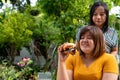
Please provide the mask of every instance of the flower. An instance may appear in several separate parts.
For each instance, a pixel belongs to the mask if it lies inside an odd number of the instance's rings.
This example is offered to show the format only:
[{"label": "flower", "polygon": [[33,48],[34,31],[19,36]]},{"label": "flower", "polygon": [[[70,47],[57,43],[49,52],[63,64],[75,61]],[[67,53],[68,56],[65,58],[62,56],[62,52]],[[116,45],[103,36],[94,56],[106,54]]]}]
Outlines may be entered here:
[{"label": "flower", "polygon": [[22,60],[17,63],[17,66],[22,67],[23,67],[27,65],[32,63],[32,60],[30,58],[24,57],[23,56]]}]

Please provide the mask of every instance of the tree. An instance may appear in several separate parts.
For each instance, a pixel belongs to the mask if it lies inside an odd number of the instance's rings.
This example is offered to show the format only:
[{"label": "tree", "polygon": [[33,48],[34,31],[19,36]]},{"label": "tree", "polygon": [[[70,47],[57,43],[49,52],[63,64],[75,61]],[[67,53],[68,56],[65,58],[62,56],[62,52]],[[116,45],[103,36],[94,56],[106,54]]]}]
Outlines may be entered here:
[{"label": "tree", "polygon": [[4,4],[4,3],[11,2],[7,4],[12,4],[12,8],[11,6],[12,9],[10,10],[17,10],[21,12],[24,12],[28,5],[29,7],[31,3],[30,4],[30,0],[0,0],[0,4],[1,2],[0,7],[2,8]]},{"label": "tree", "polygon": [[61,35],[63,36],[59,36],[62,38],[60,39],[64,41],[62,42],[66,42],[73,41],[74,43],[75,37],[75,32],[77,31],[78,27],[83,25],[87,24],[88,20],[89,13],[88,15],[89,9],[89,5],[87,4],[90,4],[94,1],[90,0],[83,1],[79,0],[68,0],[70,1],[64,0],[50,0],[52,1],[46,0],[38,0],[38,7],[39,5],[41,9],[40,9],[42,13],[46,14],[48,18],[49,17],[51,16],[54,18],[52,19],[51,17],[51,21],[54,23],[55,27],[57,27],[61,29]]},{"label": "tree", "polygon": [[0,33],[1,31],[0,38],[1,36],[0,43],[0,47],[3,47],[3,45],[5,49],[8,54],[11,58],[12,63],[14,60],[14,58],[17,53],[17,51],[18,51],[22,48],[20,47],[27,46],[28,46],[30,42],[32,39],[32,34],[33,34],[31,30],[35,28],[31,25],[34,25],[32,24],[33,22],[32,18],[28,15],[17,12],[17,13],[15,12],[10,13],[12,14],[6,14],[5,20],[4,18],[3,20],[0,24]]}]

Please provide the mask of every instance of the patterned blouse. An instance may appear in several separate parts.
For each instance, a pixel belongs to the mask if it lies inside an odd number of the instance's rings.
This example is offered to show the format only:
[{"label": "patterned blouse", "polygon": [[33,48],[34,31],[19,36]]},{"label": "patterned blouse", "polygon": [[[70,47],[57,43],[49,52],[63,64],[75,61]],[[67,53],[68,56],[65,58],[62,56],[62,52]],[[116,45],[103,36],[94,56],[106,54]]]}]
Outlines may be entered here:
[{"label": "patterned blouse", "polygon": [[116,47],[117,45],[118,47],[118,35],[115,29],[113,28],[108,28],[108,31],[104,33],[104,36],[107,49],[107,52],[110,53],[112,48]]},{"label": "patterned blouse", "polygon": [[[111,49],[117,46],[118,46],[118,35],[115,29],[110,27],[109,27],[107,31],[107,32],[104,33],[104,36],[107,50],[106,52],[109,53],[111,52]],[[76,35],[76,39],[78,42],[79,38],[79,34],[82,28],[81,26],[78,30],[78,31]]]}]

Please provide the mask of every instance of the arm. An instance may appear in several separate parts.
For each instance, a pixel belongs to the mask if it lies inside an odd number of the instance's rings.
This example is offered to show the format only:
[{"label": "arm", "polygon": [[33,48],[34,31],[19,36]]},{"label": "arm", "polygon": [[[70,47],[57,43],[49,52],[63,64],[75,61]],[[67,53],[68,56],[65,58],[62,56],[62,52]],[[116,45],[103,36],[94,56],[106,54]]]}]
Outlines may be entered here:
[{"label": "arm", "polygon": [[111,52],[110,53],[115,56],[118,54],[118,35],[116,30],[114,28],[113,30],[113,34],[111,40],[112,38],[113,44],[111,50]]},{"label": "arm", "polygon": [[117,46],[113,48],[112,47],[111,54],[115,56],[118,54],[118,46]]},{"label": "arm", "polygon": [[58,65],[57,76],[57,80],[72,80],[73,78],[72,74],[73,76],[73,71],[71,70],[67,70],[66,67],[66,63],[65,62],[67,58],[69,55],[69,54],[64,55],[61,51],[63,51],[65,48],[65,44],[61,45],[58,49]]},{"label": "arm", "polygon": [[102,80],[117,80],[118,76],[117,74],[111,73],[103,73],[103,75]]},{"label": "arm", "polygon": [[102,80],[117,80],[119,72],[117,60],[116,60],[115,56],[111,55],[109,55],[106,59],[103,66],[103,75]]},{"label": "arm", "polygon": [[107,48],[107,51],[111,53],[112,55],[116,56],[118,52],[118,35],[115,29],[114,28],[110,28],[109,27],[108,32],[104,33],[105,40]]},{"label": "arm", "polygon": [[65,63],[59,63],[58,66],[57,76],[57,80],[73,80],[72,74],[73,76],[73,71],[71,70],[67,70],[66,67]]}]

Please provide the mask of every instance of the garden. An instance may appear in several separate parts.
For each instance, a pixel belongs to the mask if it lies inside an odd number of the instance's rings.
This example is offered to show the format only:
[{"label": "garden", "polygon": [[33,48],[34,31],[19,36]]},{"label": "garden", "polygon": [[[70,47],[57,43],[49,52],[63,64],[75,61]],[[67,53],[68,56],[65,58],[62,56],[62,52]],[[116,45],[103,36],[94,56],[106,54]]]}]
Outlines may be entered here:
[{"label": "garden", "polygon": [[[89,9],[91,5],[95,1],[99,1],[97,0],[37,0],[35,5],[31,7],[31,0],[0,0],[0,9],[1,7],[0,16],[0,74],[0,80],[39,80],[38,77],[38,73],[43,72],[41,73],[50,72],[51,74],[51,80],[56,80],[57,62],[57,47],[61,44],[65,42],[75,42],[75,36],[78,29],[80,27],[84,25],[88,24],[89,18]],[[110,27],[114,27],[117,30],[119,38],[119,49],[120,47],[120,13],[118,14],[111,14],[109,19]],[[119,6],[120,6],[120,1],[118,0],[99,0],[105,2],[108,4],[110,11],[112,7]],[[22,56],[21,58],[21,54],[27,55],[26,54],[21,52],[24,47],[28,52],[30,56]],[[15,62],[16,57],[20,57],[20,59],[16,61]],[[9,4],[10,6],[6,5]]]}]

